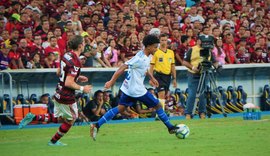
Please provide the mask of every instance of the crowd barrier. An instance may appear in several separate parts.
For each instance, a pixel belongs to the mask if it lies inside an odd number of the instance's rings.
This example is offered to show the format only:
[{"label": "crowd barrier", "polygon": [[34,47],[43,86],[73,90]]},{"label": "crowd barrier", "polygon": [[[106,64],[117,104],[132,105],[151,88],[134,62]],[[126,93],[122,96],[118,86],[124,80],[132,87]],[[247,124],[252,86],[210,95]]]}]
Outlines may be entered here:
[{"label": "crowd barrier", "polygon": [[[16,98],[13,95],[23,94],[27,99],[31,98],[29,96],[34,93],[39,96],[45,93],[49,93],[53,94],[57,83],[56,69],[19,69],[17,70],[10,70],[0,71],[1,84],[2,92],[0,96],[2,99],[4,94],[10,94],[12,98]],[[234,89],[240,85],[244,88],[247,94],[247,101],[255,104],[260,106],[260,98],[262,95],[263,89],[265,85],[269,84],[270,77],[269,73],[270,69],[270,64],[237,64],[233,65],[224,65],[221,73],[216,75],[217,86],[221,86],[225,88],[231,85]],[[82,74],[89,78],[88,84],[93,84],[93,92],[99,89],[103,89],[104,83],[109,80],[117,68],[82,68]],[[177,78],[178,88],[183,89],[183,90],[187,88],[187,68],[182,66],[176,66],[177,74]],[[116,94],[126,74],[123,74],[117,81],[112,88],[112,92]],[[148,80],[146,77],[145,83],[146,87],[150,87],[148,84]],[[5,112],[0,112],[2,115]],[[173,88],[170,89],[174,90]]]}]

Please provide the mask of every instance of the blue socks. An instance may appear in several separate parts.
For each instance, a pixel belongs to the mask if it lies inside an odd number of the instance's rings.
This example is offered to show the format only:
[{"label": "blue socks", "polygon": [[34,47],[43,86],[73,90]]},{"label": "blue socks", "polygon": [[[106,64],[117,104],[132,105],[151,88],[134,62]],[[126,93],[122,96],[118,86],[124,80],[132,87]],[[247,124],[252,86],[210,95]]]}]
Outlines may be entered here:
[{"label": "blue socks", "polygon": [[[118,107],[114,107],[116,108],[111,109],[105,114],[97,121],[97,127],[99,128],[105,123],[110,120],[119,113]],[[168,116],[166,114],[162,108],[159,108],[156,112],[161,121],[165,124],[168,129],[172,129],[170,128],[174,127],[169,120]]]},{"label": "blue socks", "polygon": [[156,110],[156,112],[161,121],[165,124],[168,129],[172,129],[170,128],[174,127],[169,120],[168,116],[166,114],[162,108],[160,108]]},{"label": "blue socks", "polygon": [[119,113],[118,107],[114,107],[116,108],[111,109],[100,118],[97,123],[97,124],[98,129],[100,127],[105,123],[110,120]]}]

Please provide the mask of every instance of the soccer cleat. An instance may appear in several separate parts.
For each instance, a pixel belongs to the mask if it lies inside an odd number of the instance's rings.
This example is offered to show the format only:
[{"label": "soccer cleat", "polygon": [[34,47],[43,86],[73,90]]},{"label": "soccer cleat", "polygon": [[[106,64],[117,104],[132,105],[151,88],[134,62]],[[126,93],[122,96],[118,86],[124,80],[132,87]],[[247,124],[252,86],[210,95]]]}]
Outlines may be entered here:
[{"label": "soccer cleat", "polygon": [[172,134],[176,133],[179,128],[180,127],[174,126],[172,128],[168,129],[168,131],[171,135]]},{"label": "soccer cleat", "polygon": [[61,143],[63,142],[57,141],[56,143],[52,143],[50,140],[48,143],[48,146],[66,146],[68,144]]},{"label": "soccer cleat", "polygon": [[19,125],[19,129],[22,129],[23,128],[28,124],[34,119],[35,115],[31,113],[29,113],[20,121]]},{"label": "soccer cleat", "polygon": [[97,128],[96,124],[91,124],[90,129],[90,136],[94,139],[92,140],[96,141],[96,137],[99,129]]}]

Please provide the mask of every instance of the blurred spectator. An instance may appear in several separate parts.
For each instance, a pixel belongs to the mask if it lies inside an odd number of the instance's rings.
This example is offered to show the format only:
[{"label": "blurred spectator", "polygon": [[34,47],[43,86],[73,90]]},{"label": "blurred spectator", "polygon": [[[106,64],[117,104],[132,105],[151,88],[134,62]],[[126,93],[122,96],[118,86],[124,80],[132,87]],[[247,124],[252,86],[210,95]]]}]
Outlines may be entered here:
[{"label": "blurred spectator", "polygon": [[116,49],[115,48],[116,44],[115,40],[112,39],[108,41],[109,45],[109,47],[105,50],[104,55],[104,60],[105,60],[109,61],[112,67],[117,67],[118,65],[118,54],[120,52]]},{"label": "blurred spectator", "polygon": [[86,59],[87,58],[83,55],[79,56],[79,57],[82,67],[85,67]]},{"label": "blurred spectator", "polygon": [[47,55],[52,52],[55,54],[55,61],[57,65],[55,66],[59,67],[60,63],[60,57],[64,54],[61,54],[60,50],[57,43],[57,38],[55,36],[51,36],[49,40],[50,44],[46,49],[45,47],[45,56],[49,56]]},{"label": "blurred spectator", "polygon": [[56,36],[57,41],[58,49],[59,47],[60,57],[62,57],[66,52],[66,45],[67,47],[65,39],[62,38],[62,31],[60,27],[56,27],[54,30],[54,33],[53,31],[55,38]]},{"label": "blurred spectator", "polygon": [[32,54],[36,52],[38,52],[40,55],[40,62],[42,66],[44,66],[45,52],[45,50],[42,46],[42,40],[40,35],[34,35],[34,41],[33,46],[30,47],[30,51],[31,51],[30,53]]},{"label": "blurred spectator", "polygon": [[10,40],[13,40],[16,44],[19,40],[19,31],[17,29],[13,29],[15,30],[12,30],[10,37]]},{"label": "blurred spectator", "polygon": [[226,35],[225,38],[225,43],[223,44],[223,48],[225,52],[226,56],[226,62],[230,64],[234,64],[239,62],[238,61],[236,58],[236,50],[234,41],[233,34],[230,33]]},{"label": "blurred spectator", "polygon": [[11,60],[10,67],[12,69],[24,69],[24,66],[22,62],[21,55],[18,51],[18,46],[16,42],[12,40],[10,42],[11,48],[8,56]]},{"label": "blurred spectator", "polygon": [[[6,24],[5,22],[5,30],[6,30],[10,33],[13,31],[11,30],[17,29],[19,28],[20,16],[19,14],[12,14],[11,17],[10,16],[8,20]],[[4,29],[4,26],[3,27]]]},{"label": "blurred spectator", "polygon": [[177,103],[176,104],[176,100],[174,96],[172,96],[172,94],[169,90],[166,95],[165,104],[165,109],[169,114],[170,117],[176,116],[180,116],[181,114],[178,113],[178,107],[179,107]]},{"label": "blurred spectator", "polygon": [[239,47],[237,52],[236,57],[239,63],[242,64],[246,63],[250,63],[250,53],[248,53],[245,47]]},{"label": "blurred spectator", "polygon": [[30,47],[27,46],[27,40],[24,38],[22,38],[19,43],[19,48],[18,46],[17,52],[21,55],[21,59],[24,67],[26,66],[27,62],[29,59],[31,54],[31,50]]},{"label": "blurred spectator", "polygon": [[186,31],[186,36],[188,37],[187,41],[188,39],[188,43],[189,47],[192,47],[196,45],[196,40],[194,38],[193,29],[191,28],[187,28]]},{"label": "blurred spectator", "polygon": [[35,54],[34,52],[27,63],[26,68],[30,69],[34,69],[43,68],[43,67],[40,62],[40,55],[37,51]]},{"label": "blurred spectator", "polygon": [[58,66],[56,60],[56,54],[53,52],[48,52],[46,55],[45,59],[44,60],[44,64],[45,62],[44,67],[45,68],[57,68]]},{"label": "blurred spectator", "polygon": [[263,62],[267,63],[270,63],[270,46],[267,51],[265,61]]},{"label": "blurred spectator", "polygon": [[60,19],[57,23],[58,27],[59,26],[63,31],[66,26],[68,19],[68,11],[67,13],[66,11],[62,13],[60,17]]},{"label": "blurred spectator", "polygon": [[6,30],[4,30],[1,35],[0,38],[0,43],[1,43],[9,39],[9,35],[10,36],[8,31]]},{"label": "blurred spectator", "polygon": [[250,62],[253,63],[264,63],[264,61],[266,57],[265,53],[263,53],[263,49],[259,47],[257,48],[256,48],[254,53],[251,54]]},{"label": "blurred spectator", "polygon": [[175,53],[176,65],[183,65],[183,61],[185,53],[187,52],[189,48],[188,43],[188,37],[185,35],[184,34],[181,38],[181,43],[178,47],[178,49],[176,49]]},{"label": "blurred spectator", "polygon": [[36,30],[35,34],[40,35],[42,40],[42,41],[46,41],[48,39],[47,36],[48,38],[47,34],[49,33],[50,29],[50,24],[48,20],[44,20],[42,21],[41,22],[41,30]]},{"label": "blurred spectator", "polygon": [[11,60],[8,56],[10,51],[11,46],[8,44],[3,42],[2,44],[1,42],[0,57],[0,70],[4,70],[9,68],[9,63],[10,65]]},{"label": "blurred spectator", "polygon": [[105,111],[103,104],[104,106],[104,99],[103,101],[104,95],[103,91],[99,90],[94,93],[94,95],[93,100],[89,101],[85,107],[83,108],[83,112],[87,118],[91,121],[97,121],[100,117],[106,113],[106,109]]},{"label": "blurred spectator", "polygon": [[111,67],[111,65],[109,61],[108,60],[104,60],[103,51],[103,50],[105,47],[104,43],[100,41],[97,43],[96,55],[94,57],[93,63],[93,67]]},{"label": "blurred spectator", "polygon": [[130,41],[131,45],[130,46],[130,50],[132,51],[133,55],[137,54],[137,52],[141,49],[141,45],[138,40],[137,36],[133,34],[133,35],[130,36]]},{"label": "blurred spectator", "polygon": [[32,28],[28,28],[24,30],[24,37],[21,38],[25,38],[27,42],[27,46],[32,46],[33,44],[33,40],[32,42],[33,38],[33,33],[31,29]]},{"label": "blurred spectator", "polygon": [[215,40],[214,49],[212,51],[215,57],[216,61],[218,61],[220,65],[223,65],[227,63],[225,61],[226,55],[224,51],[222,45],[223,47],[223,42],[221,38]]}]

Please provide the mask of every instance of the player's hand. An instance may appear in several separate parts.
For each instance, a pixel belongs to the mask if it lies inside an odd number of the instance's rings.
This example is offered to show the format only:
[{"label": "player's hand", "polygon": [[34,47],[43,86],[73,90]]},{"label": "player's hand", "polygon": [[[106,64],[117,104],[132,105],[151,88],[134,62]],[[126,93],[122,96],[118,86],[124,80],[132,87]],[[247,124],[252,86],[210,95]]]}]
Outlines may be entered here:
[{"label": "player's hand", "polygon": [[154,78],[149,80],[149,84],[154,87],[158,87],[159,85],[158,81]]},{"label": "player's hand", "polygon": [[85,76],[80,75],[78,78],[78,81],[81,82],[88,82],[88,78]]},{"label": "player's hand", "polygon": [[104,86],[105,91],[106,90],[110,89],[112,85],[113,85],[111,81],[107,81]]},{"label": "player's hand", "polygon": [[85,85],[83,91],[83,93],[90,93],[92,90],[92,85]]},{"label": "player's hand", "polygon": [[173,87],[176,88],[177,88],[177,83],[176,79],[173,79],[172,83],[173,81]]}]

